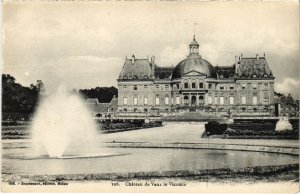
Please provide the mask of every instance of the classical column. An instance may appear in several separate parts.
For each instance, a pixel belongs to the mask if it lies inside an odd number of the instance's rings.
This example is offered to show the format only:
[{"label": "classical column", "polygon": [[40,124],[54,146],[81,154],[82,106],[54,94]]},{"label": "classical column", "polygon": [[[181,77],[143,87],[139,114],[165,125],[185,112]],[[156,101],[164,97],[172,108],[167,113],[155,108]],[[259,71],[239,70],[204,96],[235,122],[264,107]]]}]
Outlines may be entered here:
[{"label": "classical column", "polygon": [[191,93],[189,93],[189,105],[191,108]]}]

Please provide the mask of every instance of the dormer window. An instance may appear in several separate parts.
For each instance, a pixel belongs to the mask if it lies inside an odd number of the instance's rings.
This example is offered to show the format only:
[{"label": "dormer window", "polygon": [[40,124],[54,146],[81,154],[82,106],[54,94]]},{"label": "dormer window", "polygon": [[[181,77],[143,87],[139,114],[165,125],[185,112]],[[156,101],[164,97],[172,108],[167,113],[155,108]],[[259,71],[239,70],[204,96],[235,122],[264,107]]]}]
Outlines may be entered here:
[{"label": "dormer window", "polygon": [[242,85],[242,89],[246,89],[246,84],[244,82]]},{"label": "dormer window", "polygon": [[255,83],[251,86],[253,86],[253,89],[257,89],[257,84]]}]

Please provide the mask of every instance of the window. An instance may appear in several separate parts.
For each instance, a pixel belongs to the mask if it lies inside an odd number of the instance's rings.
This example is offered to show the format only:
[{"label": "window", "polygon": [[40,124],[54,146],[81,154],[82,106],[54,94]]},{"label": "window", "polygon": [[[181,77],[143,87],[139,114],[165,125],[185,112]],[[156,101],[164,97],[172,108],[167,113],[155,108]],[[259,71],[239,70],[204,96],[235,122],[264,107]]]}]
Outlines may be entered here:
[{"label": "window", "polygon": [[269,104],[269,96],[268,92],[264,92],[264,99],[263,103],[265,104]]},{"label": "window", "polygon": [[127,103],[127,97],[124,97],[123,100],[123,105],[127,105],[128,101]]},{"label": "window", "polygon": [[146,97],[144,97],[144,105],[148,105],[148,98]]},{"label": "window", "polygon": [[230,85],[230,90],[233,90],[234,89],[234,85]]},{"label": "window", "polygon": [[257,84],[255,83],[252,85],[253,89],[257,89]]},{"label": "window", "polygon": [[264,85],[264,89],[268,89],[268,83],[265,83]]},{"label": "window", "polygon": [[169,89],[169,85],[165,85],[165,89],[168,90]]},{"label": "window", "polygon": [[196,88],[196,83],[192,83],[192,88]]},{"label": "window", "polygon": [[264,104],[267,104],[265,105],[269,104],[269,99],[268,98],[264,98]]},{"label": "window", "polygon": [[220,104],[223,105],[224,103],[224,97],[222,95],[220,98]]},{"label": "window", "polygon": [[232,96],[229,97],[230,105],[233,105],[234,103],[234,97]]},{"label": "window", "polygon": [[123,88],[123,90],[127,90],[127,85],[124,85]]},{"label": "window", "polygon": [[215,100],[214,103],[217,104],[218,104],[218,98],[219,97],[215,96]]},{"label": "window", "polygon": [[137,85],[134,85],[134,90],[137,90]]},{"label": "window", "polygon": [[244,82],[242,85],[242,89],[246,89],[246,84]]},{"label": "window", "polygon": [[134,97],[133,100],[133,104],[136,105],[138,104],[138,100],[137,97]]},{"label": "window", "polygon": [[203,83],[199,83],[199,88],[203,88],[204,84],[203,86]]},{"label": "window", "polygon": [[212,84],[208,84],[208,88],[211,89],[212,89]]},{"label": "window", "polygon": [[148,89],[148,85],[144,85],[144,88],[145,90]]},{"label": "window", "polygon": [[188,88],[188,83],[184,83],[184,88]]},{"label": "window", "polygon": [[180,86],[179,84],[176,84],[177,88],[178,90]]},{"label": "window", "polygon": [[156,87],[156,90],[159,90],[159,85],[154,86]]},{"label": "window", "polygon": [[220,90],[223,90],[224,89],[224,85],[220,85]]},{"label": "window", "polygon": [[203,105],[204,103],[204,96],[200,95],[199,98],[199,105]]},{"label": "window", "polygon": [[242,96],[242,104],[246,104],[246,96]]},{"label": "window", "polygon": [[252,100],[253,105],[257,105],[257,96],[254,96],[253,95]]},{"label": "window", "polygon": [[168,105],[169,103],[169,97],[165,97],[165,105]]},{"label": "window", "polygon": [[253,112],[257,112],[257,108],[253,108]]},{"label": "window", "polygon": [[184,96],[184,105],[188,105],[189,99],[189,97],[188,96]]},{"label": "window", "polygon": [[155,100],[155,105],[159,105],[160,104],[159,99],[159,97],[156,97]]},{"label": "window", "polygon": [[212,104],[212,96],[208,96],[208,103],[211,104]]},{"label": "window", "polygon": [[179,105],[180,103],[180,97],[178,96],[176,96],[176,104]]}]

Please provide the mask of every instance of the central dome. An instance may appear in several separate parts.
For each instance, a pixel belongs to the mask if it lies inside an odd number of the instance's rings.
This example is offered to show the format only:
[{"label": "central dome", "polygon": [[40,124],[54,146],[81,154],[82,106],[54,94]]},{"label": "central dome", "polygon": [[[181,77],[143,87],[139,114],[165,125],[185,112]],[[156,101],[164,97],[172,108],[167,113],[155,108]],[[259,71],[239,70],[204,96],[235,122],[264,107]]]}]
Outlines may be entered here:
[{"label": "central dome", "polygon": [[201,58],[201,56],[199,54],[199,45],[196,39],[194,34],[193,40],[190,44],[189,47],[190,53],[188,57],[184,60],[179,63],[174,69],[172,75],[172,79],[180,78],[186,74],[193,71],[206,75],[208,77],[212,77],[214,74],[214,69],[212,65],[207,61]]},{"label": "central dome", "polygon": [[172,79],[180,78],[186,74],[187,73],[194,71],[204,74],[208,77],[212,77],[213,75],[214,69],[212,65],[207,61],[204,59],[202,59],[200,55],[196,55],[198,56],[189,56],[178,64],[174,69],[172,75]]}]

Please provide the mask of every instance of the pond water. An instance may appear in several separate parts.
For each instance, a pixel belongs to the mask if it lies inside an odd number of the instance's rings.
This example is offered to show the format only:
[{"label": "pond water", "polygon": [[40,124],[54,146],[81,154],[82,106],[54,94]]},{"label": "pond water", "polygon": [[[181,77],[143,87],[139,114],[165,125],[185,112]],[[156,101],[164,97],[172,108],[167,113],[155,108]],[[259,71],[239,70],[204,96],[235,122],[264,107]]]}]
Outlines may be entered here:
[{"label": "pond water", "polygon": [[[53,159],[45,157],[33,158],[28,157],[29,150],[28,143],[10,142],[3,147],[2,158],[2,174],[24,174],[28,175],[63,174],[99,173],[124,172],[157,171],[182,170],[192,170],[224,168],[233,168],[270,165],[277,165],[294,163],[298,163],[298,157],[289,155],[257,152],[229,151],[221,150],[186,149],[171,149],[164,148],[160,149],[154,148],[102,148],[99,143],[98,153],[103,153],[104,156],[87,158],[78,158],[74,157],[62,159]],[[104,153],[108,153],[106,157]]]}]

